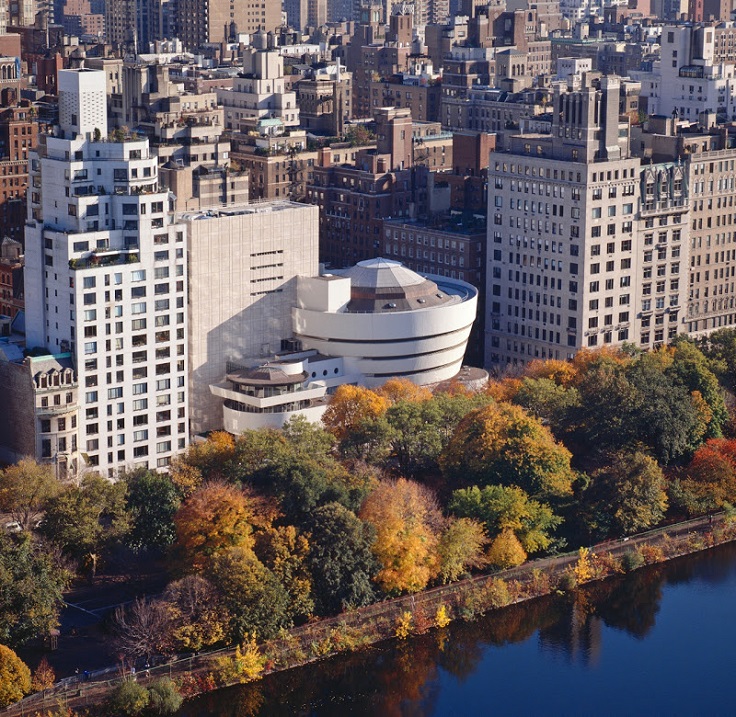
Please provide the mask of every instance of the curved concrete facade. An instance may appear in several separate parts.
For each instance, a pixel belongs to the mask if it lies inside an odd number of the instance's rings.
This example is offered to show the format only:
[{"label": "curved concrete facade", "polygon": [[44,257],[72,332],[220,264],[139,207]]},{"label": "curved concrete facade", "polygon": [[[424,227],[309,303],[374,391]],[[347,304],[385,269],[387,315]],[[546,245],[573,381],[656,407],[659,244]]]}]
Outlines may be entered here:
[{"label": "curved concrete facade", "polygon": [[[316,349],[320,354],[344,357],[346,373],[362,375],[361,383],[369,387],[380,385],[393,376],[404,377],[418,384],[431,384],[454,377],[460,369],[477,308],[477,289],[466,282],[438,277],[431,277],[446,300],[440,305],[399,310],[387,309],[379,312],[359,313],[350,311],[345,304],[336,309],[334,301],[330,310],[322,310],[315,306],[300,306],[294,310],[294,331],[305,349]],[[309,279],[299,288],[311,293],[309,284],[320,279]],[[324,277],[334,285],[340,283],[333,277]]]}]

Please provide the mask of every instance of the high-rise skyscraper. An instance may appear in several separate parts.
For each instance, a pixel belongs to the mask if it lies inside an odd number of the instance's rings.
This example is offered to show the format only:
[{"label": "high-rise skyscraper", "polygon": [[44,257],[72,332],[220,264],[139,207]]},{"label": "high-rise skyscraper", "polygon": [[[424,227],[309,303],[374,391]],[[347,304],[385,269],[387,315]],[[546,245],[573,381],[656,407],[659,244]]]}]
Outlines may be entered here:
[{"label": "high-rise skyscraper", "polygon": [[106,139],[107,113],[105,72],[81,69],[59,72],[59,126],[54,135],[42,136],[37,150],[31,154],[29,212],[26,234],[25,283],[34,290],[26,292],[27,347],[44,348],[53,354],[70,353],[79,380],[79,448],[87,464],[110,476],[123,467],[142,466],[163,468],[187,442],[186,269],[186,228],[175,222],[170,195],[159,188],[157,160],[145,139],[126,139],[121,133]]}]

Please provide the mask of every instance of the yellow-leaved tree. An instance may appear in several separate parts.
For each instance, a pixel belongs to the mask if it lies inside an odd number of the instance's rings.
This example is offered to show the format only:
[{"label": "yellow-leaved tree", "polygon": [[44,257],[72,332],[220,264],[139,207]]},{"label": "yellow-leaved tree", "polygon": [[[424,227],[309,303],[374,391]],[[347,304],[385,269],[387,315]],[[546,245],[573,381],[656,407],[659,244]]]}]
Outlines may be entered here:
[{"label": "yellow-leaved tree", "polygon": [[440,467],[447,477],[461,483],[483,485],[517,485],[533,497],[546,498],[571,495],[574,473],[570,465],[571,453],[561,444],[556,442],[549,429],[518,406],[504,403],[493,403],[468,413],[460,423],[448,445],[440,457]]},{"label": "yellow-leaved tree", "polygon": [[428,488],[415,482],[401,478],[397,480],[381,481],[378,486],[365,500],[360,512],[360,518],[373,525],[376,531],[376,539],[373,545],[373,551],[381,567],[374,579],[388,594],[421,591],[438,573],[440,566],[438,547],[444,521],[433,492]]},{"label": "yellow-leaved tree", "polygon": [[0,645],[0,707],[5,707],[18,701],[31,691],[31,675],[30,670],[14,651],[4,645]]}]

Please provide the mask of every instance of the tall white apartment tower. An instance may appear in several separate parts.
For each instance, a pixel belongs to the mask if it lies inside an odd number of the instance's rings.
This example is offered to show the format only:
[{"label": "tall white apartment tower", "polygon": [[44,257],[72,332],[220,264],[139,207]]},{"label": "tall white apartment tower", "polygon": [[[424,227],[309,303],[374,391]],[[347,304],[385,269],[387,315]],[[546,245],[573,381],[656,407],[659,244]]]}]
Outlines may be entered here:
[{"label": "tall white apartment tower", "polygon": [[31,157],[25,269],[28,348],[41,347],[52,353],[71,352],[79,379],[79,447],[88,465],[109,476],[126,467],[166,468],[172,456],[188,443],[186,327],[187,279],[185,225],[175,223],[172,196],[159,188],[157,161],[145,139],[107,138],[106,73],[85,68],[59,72],[60,124],[54,134],[43,137]]}]

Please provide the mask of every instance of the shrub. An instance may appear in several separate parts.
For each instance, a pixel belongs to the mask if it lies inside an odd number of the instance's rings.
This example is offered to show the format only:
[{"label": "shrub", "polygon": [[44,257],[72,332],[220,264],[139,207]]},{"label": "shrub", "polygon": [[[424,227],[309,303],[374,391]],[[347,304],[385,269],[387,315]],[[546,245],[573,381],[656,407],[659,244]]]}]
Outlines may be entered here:
[{"label": "shrub", "polygon": [[578,582],[575,570],[573,569],[567,569],[561,576],[558,583],[558,589],[567,592],[574,590],[578,587]]},{"label": "shrub", "polygon": [[107,706],[110,714],[132,717],[139,715],[146,709],[149,699],[149,693],[146,688],[134,681],[130,680],[125,680],[114,689],[108,701]]},{"label": "shrub", "polygon": [[438,607],[435,617],[435,624],[437,628],[443,628],[450,624],[451,620],[447,609],[444,604]]},{"label": "shrub", "polygon": [[631,572],[640,568],[645,564],[645,560],[642,554],[639,550],[633,550],[625,553],[622,557],[622,566],[625,572]]},{"label": "shrub", "polygon": [[237,682],[243,684],[258,679],[265,668],[266,658],[261,653],[256,642],[254,633],[241,646],[237,646],[234,657],[221,657],[216,660],[217,676],[222,684],[231,684]]},{"label": "shrub", "polygon": [[575,574],[576,584],[579,585],[592,579],[595,577],[595,572],[593,564],[591,551],[587,548],[581,547],[578,553],[578,560],[575,565],[574,570]]},{"label": "shrub", "polygon": [[664,552],[661,547],[649,545],[640,545],[639,551],[645,563],[648,565],[661,562],[665,559]]},{"label": "shrub", "polygon": [[411,611],[404,611],[399,616],[396,621],[394,635],[400,639],[405,639],[412,634],[413,624],[413,617]]},{"label": "shrub", "polygon": [[156,680],[148,686],[149,696],[149,710],[152,715],[173,715],[179,710],[183,702],[183,698],[176,684],[169,677]]}]

